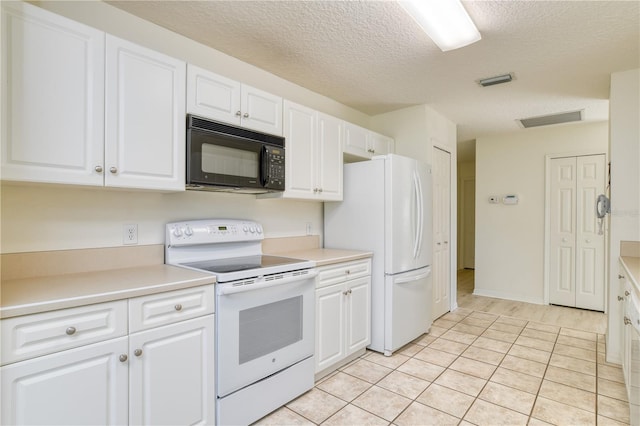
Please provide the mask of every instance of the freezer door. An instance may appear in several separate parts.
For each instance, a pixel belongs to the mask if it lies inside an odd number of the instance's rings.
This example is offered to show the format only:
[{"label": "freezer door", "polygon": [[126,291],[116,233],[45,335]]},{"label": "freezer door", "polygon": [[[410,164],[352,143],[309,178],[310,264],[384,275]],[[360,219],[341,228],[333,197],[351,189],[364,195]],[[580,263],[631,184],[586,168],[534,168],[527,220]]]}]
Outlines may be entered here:
[{"label": "freezer door", "polygon": [[385,190],[387,201],[385,205],[385,236],[386,244],[385,273],[390,274],[395,274],[420,268],[431,264],[431,236],[432,232],[431,215],[431,180],[430,167],[413,159],[391,154],[386,157],[385,164]]},{"label": "freezer door", "polygon": [[430,266],[415,271],[391,276],[387,275],[385,281],[386,298],[385,303],[385,354],[389,355],[394,351],[405,345],[429,330],[432,322],[431,313],[432,298],[431,271]]}]

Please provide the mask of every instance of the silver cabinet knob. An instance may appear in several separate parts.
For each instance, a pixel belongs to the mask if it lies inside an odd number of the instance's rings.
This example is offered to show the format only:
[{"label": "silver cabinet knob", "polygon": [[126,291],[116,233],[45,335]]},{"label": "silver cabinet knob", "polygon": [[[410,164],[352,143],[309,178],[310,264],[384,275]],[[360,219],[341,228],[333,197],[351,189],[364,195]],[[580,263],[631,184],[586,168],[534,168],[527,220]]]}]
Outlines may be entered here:
[{"label": "silver cabinet knob", "polygon": [[346,296],[348,293],[347,291],[343,291],[342,294]]},{"label": "silver cabinet knob", "polygon": [[351,294],[352,293],[352,289],[349,289],[348,292],[348,294]]},{"label": "silver cabinet knob", "polygon": [[351,272],[351,271],[347,269],[345,272],[348,276]]},{"label": "silver cabinet knob", "polygon": [[241,116],[241,111],[239,110],[234,114],[239,117]]},{"label": "silver cabinet knob", "polygon": [[630,292],[625,290],[624,294],[625,296],[629,296],[630,294]]},{"label": "silver cabinet knob", "polygon": [[140,349],[135,349],[134,351],[134,355],[138,357],[139,357],[142,355],[143,351]]},{"label": "silver cabinet knob", "polygon": [[322,188],[318,188],[318,192],[322,193],[323,191],[323,189]]},{"label": "silver cabinet knob", "polygon": [[118,173],[116,172],[118,171],[117,168],[115,166],[111,166],[113,167],[109,167],[111,168],[109,169],[112,174]]},{"label": "silver cabinet knob", "polygon": [[584,240],[587,242],[585,243],[589,243],[592,241],[589,239]]},{"label": "silver cabinet knob", "polygon": [[244,113],[243,116],[243,118],[249,118],[249,114],[248,113]]},{"label": "silver cabinet knob", "polygon": [[632,323],[630,319],[629,318],[625,316],[624,319],[624,324],[627,325],[631,324]]},{"label": "silver cabinet knob", "polygon": [[76,328],[74,327],[68,327],[65,332],[66,332],[67,335],[72,335],[76,333]]},{"label": "silver cabinet knob", "polygon": [[562,242],[568,242],[568,239],[565,237],[563,237],[562,240]]},{"label": "silver cabinet knob", "polygon": [[103,167],[99,165],[95,167],[95,171],[98,173],[102,173],[103,171]]},{"label": "silver cabinet knob", "polygon": [[314,188],[313,191],[315,193],[319,192],[318,191],[318,188]]},{"label": "silver cabinet knob", "polygon": [[119,357],[119,361],[122,362],[126,362],[128,358],[129,357],[125,354],[121,354]]},{"label": "silver cabinet knob", "polygon": [[617,296],[618,301],[622,301],[625,299],[621,296]]},{"label": "silver cabinet knob", "polygon": [[625,276],[620,274],[618,274],[618,279],[625,279]]},{"label": "silver cabinet knob", "polygon": [[180,304],[176,304],[174,307],[175,310],[177,311],[181,311],[183,308],[184,307]]}]

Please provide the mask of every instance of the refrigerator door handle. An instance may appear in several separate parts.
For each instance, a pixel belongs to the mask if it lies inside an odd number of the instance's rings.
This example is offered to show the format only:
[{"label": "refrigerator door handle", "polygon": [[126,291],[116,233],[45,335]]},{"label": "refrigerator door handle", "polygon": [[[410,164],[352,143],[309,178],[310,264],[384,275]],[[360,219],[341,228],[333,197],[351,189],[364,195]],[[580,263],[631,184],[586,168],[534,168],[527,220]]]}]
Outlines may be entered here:
[{"label": "refrigerator door handle", "polygon": [[408,283],[416,281],[421,280],[428,277],[429,276],[431,272],[430,268],[425,272],[423,273],[418,275],[405,278],[401,278],[394,280],[394,284],[401,284]]},{"label": "refrigerator door handle", "polygon": [[417,259],[420,248],[420,195],[418,179],[417,174],[414,169],[413,174],[413,181],[414,185],[413,189],[414,193],[414,200],[415,204],[412,213],[416,219],[413,223],[414,231],[414,241],[413,258]]},{"label": "refrigerator door handle", "polygon": [[424,231],[424,218],[425,214],[424,209],[424,194],[421,180],[419,175],[416,173],[419,191],[419,219],[420,223],[419,238],[419,242],[418,255],[420,255],[422,250],[423,237]]}]

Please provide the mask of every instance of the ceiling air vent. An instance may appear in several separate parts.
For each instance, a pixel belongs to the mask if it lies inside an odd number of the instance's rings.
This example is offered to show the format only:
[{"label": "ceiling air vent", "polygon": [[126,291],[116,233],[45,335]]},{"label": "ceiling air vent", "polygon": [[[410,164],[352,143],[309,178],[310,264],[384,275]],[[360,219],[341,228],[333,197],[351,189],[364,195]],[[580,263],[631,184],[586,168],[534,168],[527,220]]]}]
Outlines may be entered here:
[{"label": "ceiling air vent", "polygon": [[573,122],[579,121],[583,121],[584,110],[577,110],[579,111],[574,111],[528,118],[517,120],[523,128],[527,128],[551,125]]}]

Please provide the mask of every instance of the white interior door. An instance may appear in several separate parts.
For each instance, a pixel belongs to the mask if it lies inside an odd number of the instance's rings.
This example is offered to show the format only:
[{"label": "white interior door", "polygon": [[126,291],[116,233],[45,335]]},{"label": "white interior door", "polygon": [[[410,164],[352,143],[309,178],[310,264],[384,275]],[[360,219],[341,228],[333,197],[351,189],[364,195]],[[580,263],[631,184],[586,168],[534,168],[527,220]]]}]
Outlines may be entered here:
[{"label": "white interior door", "polygon": [[434,319],[450,311],[450,243],[450,206],[451,180],[450,153],[435,147],[433,158],[433,245],[433,287],[432,314]]},{"label": "white interior door", "polygon": [[587,156],[555,158],[551,160],[550,180],[549,185],[550,199],[549,272],[549,303],[554,304],[604,311],[604,235],[598,235],[595,207],[597,195],[604,193],[605,173],[605,154]]},{"label": "white interior door", "polygon": [[604,258],[605,242],[604,233],[599,234],[595,207],[597,196],[604,193],[606,177],[605,154],[577,157],[577,168],[576,202],[577,206],[576,227],[576,306],[585,309],[604,311],[605,256]]}]

